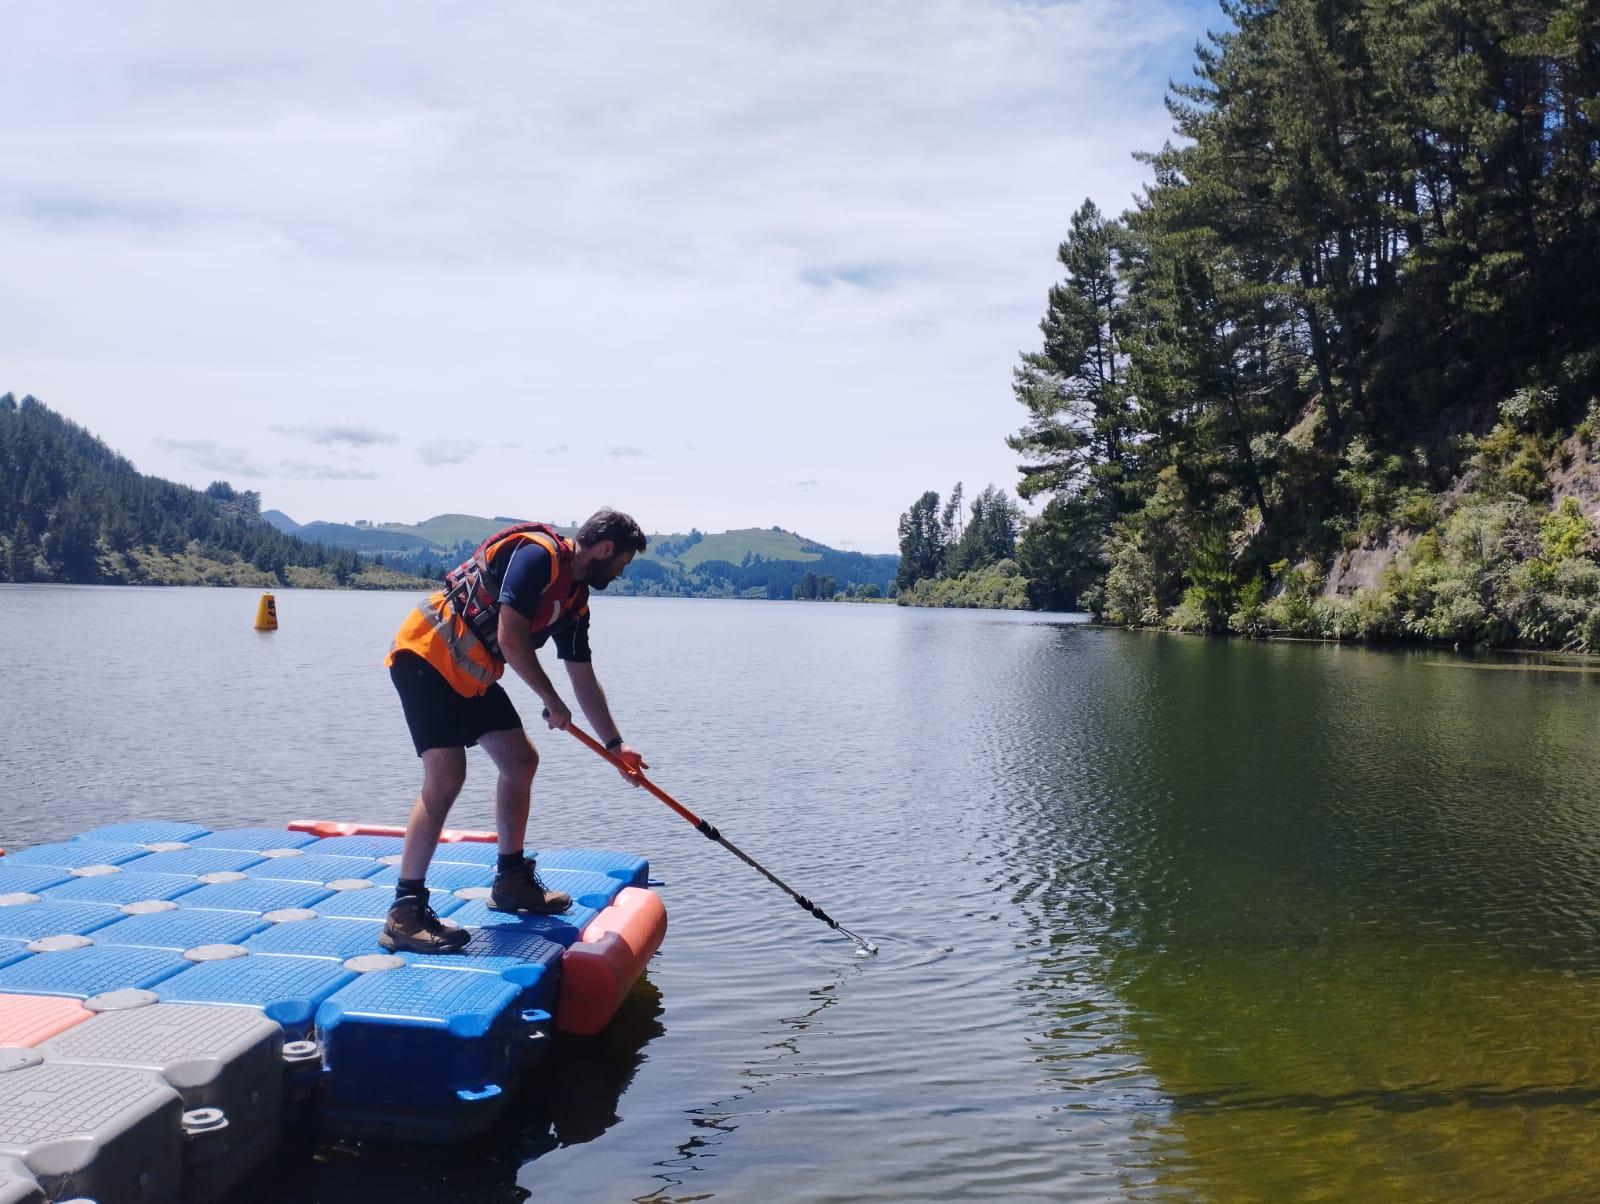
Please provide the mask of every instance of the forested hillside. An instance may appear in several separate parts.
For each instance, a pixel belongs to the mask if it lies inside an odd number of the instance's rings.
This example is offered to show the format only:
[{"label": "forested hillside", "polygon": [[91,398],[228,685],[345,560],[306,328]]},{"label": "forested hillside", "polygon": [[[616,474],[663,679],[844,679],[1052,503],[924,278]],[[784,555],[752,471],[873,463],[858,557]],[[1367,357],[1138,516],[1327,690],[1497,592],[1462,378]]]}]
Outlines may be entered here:
[{"label": "forested hillside", "polygon": [[1050,292],[1039,345],[1016,368],[1015,393],[1028,418],[1009,444],[1021,455],[1021,494],[1048,503],[1025,533],[1019,557],[1036,589],[1055,605],[1080,604],[1113,621],[1201,630],[1431,639],[1600,649],[1600,564],[1595,557],[1600,475],[1600,35],[1592,0],[1231,1],[1222,6],[1230,27],[1199,48],[1194,80],[1170,95],[1177,140],[1147,156],[1152,182],[1132,210],[1113,218],[1084,203],[1058,252],[1065,279]]},{"label": "forested hillside", "polygon": [[611,592],[660,596],[740,597],[777,600],[796,599],[830,599],[836,595],[878,597],[890,592],[899,557],[838,551],[775,527],[768,529],[744,529],[706,536],[694,529],[686,536],[653,537],[649,551],[631,564],[625,576],[611,587]]},{"label": "forested hillside", "polygon": [[217,481],[204,492],[141,473],[98,439],[29,396],[20,403],[9,393],[0,396],[0,580],[13,582],[48,581],[72,583],[411,586],[417,581],[364,563],[354,552],[308,543],[275,529],[260,518],[259,497]]},{"label": "forested hillside", "polygon": [[[142,473],[98,439],[36,400],[0,396],[0,582],[273,585],[426,588],[489,534],[522,519],[442,514],[419,525],[298,523],[277,510],[261,514],[259,496],[218,481],[202,492]],[[874,596],[889,589],[899,558],[836,551],[777,527],[654,537],[650,549],[611,590],[620,594],[770,598]]]}]

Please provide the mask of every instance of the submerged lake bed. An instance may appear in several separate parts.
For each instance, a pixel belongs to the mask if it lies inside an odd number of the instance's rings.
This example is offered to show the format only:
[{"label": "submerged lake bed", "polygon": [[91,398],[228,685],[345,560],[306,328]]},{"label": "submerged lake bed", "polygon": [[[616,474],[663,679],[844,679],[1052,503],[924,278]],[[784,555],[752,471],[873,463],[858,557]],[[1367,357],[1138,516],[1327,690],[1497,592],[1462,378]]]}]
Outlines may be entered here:
[{"label": "submerged lake bed", "polygon": [[[1058,616],[791,603],[597,597],[593,656],[621,729],[652,765],[651,778],[881,951],[870,960],[563,734],[544,731],[527,687],[506,683],[541,753],[529,844],[613,847],[648,855],[671,919],[666,943],[611,1031],[562,1046],[502,1126],[464,1151],[302,1140],[286,1148],[260,1198],[317,1200],[728,1199],[1573,1199],[1600,1192],[1600,675],[1582,662],[1167,637],[1089,627]],[[0,586],[2,846],[13,848],[140,816],[192,818],[220,828],[326,817],[402,824],[421,775],[381,658],[410,596],[276,590],[280,631],[252,631],[257,591]],[[493,768],[474,752],[453,825],[492,827]]]}]

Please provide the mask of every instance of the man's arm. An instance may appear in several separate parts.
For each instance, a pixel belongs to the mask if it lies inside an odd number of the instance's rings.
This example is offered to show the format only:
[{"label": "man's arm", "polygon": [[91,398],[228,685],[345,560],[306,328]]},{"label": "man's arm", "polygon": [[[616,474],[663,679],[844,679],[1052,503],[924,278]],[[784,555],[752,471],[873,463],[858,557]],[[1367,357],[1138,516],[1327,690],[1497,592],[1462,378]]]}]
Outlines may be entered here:
[{"label": "man's arm", "polygon": [[498,618],[497,636],[501,652],[506,662],[529,686],[539,698],[546,711],[550,729],[564,730],[571,720],[571,713],[538,661],[528,628],[527,618],[508,606],[502,606]]},{"label": "man's arm", "polygon": [[622,740],[610,712],[604,691],[595,673],[592,662],[568,659],[564,662],[578,702],[599,738],[626,767],[623,776],[631,779],[639,770],[649,768],[639,752]]}]

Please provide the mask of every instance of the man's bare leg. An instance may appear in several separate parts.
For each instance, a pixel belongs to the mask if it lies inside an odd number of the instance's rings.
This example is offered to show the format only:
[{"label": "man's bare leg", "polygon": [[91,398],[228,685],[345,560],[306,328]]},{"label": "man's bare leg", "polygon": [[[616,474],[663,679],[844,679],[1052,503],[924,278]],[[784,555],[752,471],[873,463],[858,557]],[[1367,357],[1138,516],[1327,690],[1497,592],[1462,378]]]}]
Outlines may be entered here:
[{"label": "man's bare leg", "polygon": [[572,905],[569,895],[547,890],[523,858],[531,798],[531,788],[539,757],[522,729],[486,733],[479,742],[500,770],[496,791],[496,817],[500,859],[488,906],[493,910],[552,914],[566,911]]},{"label": "man's bare leg", "polygon": [[522,852],[526,837],[526,830],[531,804],[531,787],[538,767],[538,755],[522,728],[486,733],[480,737],[479,744],[495,764],[499,774],[496,786],[496,825],[500,855],[505,856]]},{"label": "man's bare leg", "polygon": [[423,880],[451,807],[462,789],[466,770],[466,750],[462,748],[434,748],[420,754],[424,770],[424,782],[408,820],[399,878],[410,880]]}]

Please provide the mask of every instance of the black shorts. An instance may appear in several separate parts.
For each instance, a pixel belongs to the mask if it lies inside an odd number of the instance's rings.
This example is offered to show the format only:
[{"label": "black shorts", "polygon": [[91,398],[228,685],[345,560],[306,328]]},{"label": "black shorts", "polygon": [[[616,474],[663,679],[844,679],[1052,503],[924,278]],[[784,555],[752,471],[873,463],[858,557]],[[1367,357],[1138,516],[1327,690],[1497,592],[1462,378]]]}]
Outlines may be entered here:
[{"label": "black shorts", "polygon": [[472,747],[484,733],[522,728],[521,720],[507,693],[498,683],[491,685],[486,693],[475,698],[462,697],[438,671],[423,658],[409,651],[399,651],[390,670],[418,756],[432,748]]}]

